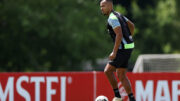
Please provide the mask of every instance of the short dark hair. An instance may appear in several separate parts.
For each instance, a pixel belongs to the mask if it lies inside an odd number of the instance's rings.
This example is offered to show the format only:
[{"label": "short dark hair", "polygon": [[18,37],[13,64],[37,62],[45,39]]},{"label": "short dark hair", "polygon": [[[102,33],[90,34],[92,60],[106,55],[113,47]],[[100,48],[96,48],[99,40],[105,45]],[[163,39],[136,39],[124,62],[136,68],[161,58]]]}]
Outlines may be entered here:
[{"label": "short dark hair", "polygon": [[[113,0],[105,0],[105,1],[113,3]],[[104,0],[99,0],[100,2]]]},{"label": "short dark hair", "polygon": [[113,0],[105,0],[108,2],[112,2],[113,4]]}]

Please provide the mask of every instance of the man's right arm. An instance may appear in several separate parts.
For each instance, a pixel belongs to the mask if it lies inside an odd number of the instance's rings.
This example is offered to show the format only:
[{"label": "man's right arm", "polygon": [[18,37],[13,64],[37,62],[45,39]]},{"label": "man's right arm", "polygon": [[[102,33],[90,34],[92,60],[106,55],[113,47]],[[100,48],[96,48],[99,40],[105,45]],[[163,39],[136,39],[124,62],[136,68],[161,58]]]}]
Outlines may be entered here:
[{"label": "man's right arm", "polygon": [[135,26],[134,25],[129,19],[127,22],[129,29],[131,33],[132,36],[134,33]]},{"label": "man's right arm", "polygon": [[135,26],[134,25],[129,19],[124,16],[125,19],[128,25],[128,27],[131,33],[132,36],[134,33]]}]

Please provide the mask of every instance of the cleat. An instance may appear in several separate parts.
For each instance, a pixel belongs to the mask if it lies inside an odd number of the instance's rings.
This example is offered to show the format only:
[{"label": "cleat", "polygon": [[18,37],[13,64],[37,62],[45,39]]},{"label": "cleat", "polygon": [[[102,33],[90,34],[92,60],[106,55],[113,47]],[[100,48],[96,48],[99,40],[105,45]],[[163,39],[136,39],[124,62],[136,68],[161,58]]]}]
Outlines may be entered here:
[{"label": "cleat", "polygon": [[123,101],[122,98],[120,98],[114,97],[112,101]]}]

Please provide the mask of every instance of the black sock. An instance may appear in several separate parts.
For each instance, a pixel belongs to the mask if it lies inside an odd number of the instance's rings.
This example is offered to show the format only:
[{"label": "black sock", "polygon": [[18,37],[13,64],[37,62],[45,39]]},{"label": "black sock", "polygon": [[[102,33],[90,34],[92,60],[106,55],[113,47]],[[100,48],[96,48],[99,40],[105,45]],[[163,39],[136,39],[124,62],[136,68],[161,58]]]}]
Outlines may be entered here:
[{"label": "black sock", "polygon": [[121,98],[119,91],[119,89],[117,88],[112,90],[114,90],[115,97]]},{"label": "black sock", "polygon": [[128,96],[130,100],[131,101],[135,101],[135,99],[133,93],[130,93]]}]

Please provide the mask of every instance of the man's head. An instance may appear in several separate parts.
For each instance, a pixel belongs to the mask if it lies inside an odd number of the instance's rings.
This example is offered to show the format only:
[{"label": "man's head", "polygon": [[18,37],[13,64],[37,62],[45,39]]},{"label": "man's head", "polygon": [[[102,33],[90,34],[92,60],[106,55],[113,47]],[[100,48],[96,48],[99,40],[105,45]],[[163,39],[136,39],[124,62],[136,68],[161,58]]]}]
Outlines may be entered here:
[{"label": "man's head", "polygon": [[113,4],[112,0],[102,0],[100,3],[100,7],[103,14],[105,15],[109,15],[110,13],[113,9]]}]

